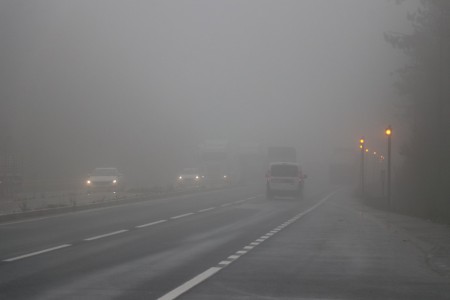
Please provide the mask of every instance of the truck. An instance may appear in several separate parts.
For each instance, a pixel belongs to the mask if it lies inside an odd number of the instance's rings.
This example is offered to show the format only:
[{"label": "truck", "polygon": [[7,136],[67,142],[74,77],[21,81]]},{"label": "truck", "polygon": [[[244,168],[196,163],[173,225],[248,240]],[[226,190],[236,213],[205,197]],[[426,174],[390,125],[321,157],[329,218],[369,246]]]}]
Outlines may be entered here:
[{"label": "truck", "polygon": [[238,183],[243,184],[249,184],[254,183],[259,181],[264,172],[263,166],[264,158],[263,152],[261,147],[259,143],[249,141],[245,141],[237,144],[236,154],[237,166]]},{"label": "truck", "polygon": [[266,163],[268,167],[271,163],[280,162],[295,163],[297,162],[297,158],[296,151],[295,147],[287,146],[272,146],[267,148],[267,152]]},{"label": "truck", "polygon": [[199,145],[199,161],[200,171],[204,177],[205,184],[209,186],[229,184],[231,183],[235,175],[234,168],[233,153],[230,144],[227,140],[206,140]]}]

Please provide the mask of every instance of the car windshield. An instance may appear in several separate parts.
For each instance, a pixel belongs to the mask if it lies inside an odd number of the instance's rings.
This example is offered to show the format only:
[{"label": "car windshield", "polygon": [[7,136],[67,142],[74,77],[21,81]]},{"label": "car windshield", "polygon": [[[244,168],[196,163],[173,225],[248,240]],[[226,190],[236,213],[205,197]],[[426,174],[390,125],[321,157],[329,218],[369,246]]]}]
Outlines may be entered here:
[{"label": "car windshield", "polygon": [[117,169],[111,168],[97,168],[99,169],[95,169],[92,174],[94,176],[116,176],[118,173]]},{"label": "car windshield", "polygon": [[198,174],[198,173],[197,169],[193,168],[187,168],[183,170],[182,174],[189,175],[194,175]]},{"label": "car windshield", "polygon": [[294,165],[272,165],[271,168],[271,176],[274,177],[298,177],[299,173],[298,171],[298,167]]},{"label": "car windshield", "polygon": [[53,300],[66,299],[125,300],[146,299],[237,300],[269,299],[412,300],[450,300],[450,0],[43,0],[0,0],[0,300]]}]

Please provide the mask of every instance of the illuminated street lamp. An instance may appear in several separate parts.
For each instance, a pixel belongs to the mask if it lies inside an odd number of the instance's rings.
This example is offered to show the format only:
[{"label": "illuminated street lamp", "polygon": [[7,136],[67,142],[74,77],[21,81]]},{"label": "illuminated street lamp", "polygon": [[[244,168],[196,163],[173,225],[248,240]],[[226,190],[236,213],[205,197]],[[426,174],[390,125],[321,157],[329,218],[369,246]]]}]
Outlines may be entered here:
[{"label": "illuminated street lamp", "polygon": [[361,183],[361,194],[364,200],[364,184],[365,186],[364,177],[364,153],[366,149],[365,148],[365,139],[362,137],[360,140],[361,158],[360,166],[361,170],[360,169]]},{"label": "illuminated street lamp", "polygon": [[392,130],[391,126],[390,125],[385,129],[385,133],[388,139],[387,160],[387,198],[388,208],[390,211],[391,205],[391,139],[393,131]]},{"label": "illuminated street lamp", "polygon": [[385,134],[388,136],[391,136],[392,134],[392,130],[390,126],[385,130]]}]

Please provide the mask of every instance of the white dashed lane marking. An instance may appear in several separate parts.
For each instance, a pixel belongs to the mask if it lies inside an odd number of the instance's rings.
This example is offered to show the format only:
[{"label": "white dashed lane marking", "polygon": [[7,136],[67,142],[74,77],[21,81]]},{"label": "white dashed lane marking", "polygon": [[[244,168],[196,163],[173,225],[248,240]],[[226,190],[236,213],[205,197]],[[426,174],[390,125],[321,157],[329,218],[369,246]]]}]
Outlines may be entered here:
[{"label": "white dashed lane marking", "polygon": [[65,244],[57,246],[50,248],[30,253],[15,257],[3,260],[5,262],[10,262],[26,258],[37,255],[53,251],[68,247],[72,246],[70,245],[72,244]]},{"label": "white dashed lane marking", "polygon": [[121,230],[120,230],[104,234],[96,236],[90,237],[83,240],[85,241],[90,241],[99,239],[115,235],[123,233],[129,231],[125,229]]},{"label": "white dashed lane marking", "polygon": [[157,221],[149,223],[136,226],[135,228],[142,228],[147,227],[158,224],[163,223],[168,221],[166,220],[160,220],[158,221]]},{"label": "white dashed lane marking", "polygon": [[182,294],[186,292],[195,286],[199,284],[216,273],[222,268],[219,267],[212,267],[188,281],[183,284],[170,292],[159,298],[157,299],[162,300],[170,300],[174,299],[178,297]]},{"label": "white dashed lane marking", "polygon": [[[29,257],[38,255],[53,251],[72,246],[71,244],[64,244],[59,246],[53,247],[38,251],[10,258],[2,260],[4,262],[10,262],[22,259]],[[128,229],[120,230],[108,233],[87,238],[83,239],[83,241],[92,241],[124,233],[129,231]],[[135,226],[134,228],[138,229],[148,227],[169,221],[164,219],[156,221]],[[0,226],[7,225],[11,225],[21,223],[29,222],[48,218],[52,217],[45,217],[43,218],[35,218],[37,219],[0,224]],[[169,218],[173,220],[196,214],[191,212]],[[216,207],[211,207],[199,210],[198,209],[198,213],[202,213],[216,209]],[[257,196],[252,197],[234,202],[235,203],[240,203],[257,198]],[[221,207],[226,207],[231,205],[234,203],[226,203],[221,205]]]},{"label": "white dashed lane marking", "polygon": [[238,256],[240,255],[232,255],[227,258],[233,260],[234,260],[240,257]]},{"label": "white dashed lane marking", "polygon": [[334,191],[321,200],[313,206],[305,211],[298,214],[294,217],[257,239],[253,242],[250,243],[241,250],[236,251],[236,253],[228,257],[224,260],[219,262],[216,267],[213,267],[196,276],[190,280],[173,290],[158,299],[167,300],[171,300],[176,298],[186,292],[215,274],[237,260],[243,255],[247,254],[251,250],[267,239],[273,236],[284,228],[291,224],[318,207],[334,195],[338,191]]},{"label": "white dashed lane marking", "polygon": [[180,215],[169,218],[171,219],[177,219],[189,216],[195,214],[191,212],[189,213],[187,213]]},{"label": "white dashed lane marking", "polygon": [[209,207],[211,208],[202,209],[197,212],[200,213],[210,211],[215,209],[215,207]]}]

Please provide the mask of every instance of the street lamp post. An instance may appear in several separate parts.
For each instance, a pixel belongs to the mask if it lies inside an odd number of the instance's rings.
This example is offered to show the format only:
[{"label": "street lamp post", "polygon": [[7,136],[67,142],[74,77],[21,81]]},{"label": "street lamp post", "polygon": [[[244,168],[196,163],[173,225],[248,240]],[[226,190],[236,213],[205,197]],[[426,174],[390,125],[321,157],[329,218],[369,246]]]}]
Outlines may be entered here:
[{"label": "street lamp post", "polygon": [[387,160],[387,200],[388,208],[390,211],[391,207],[391,145],[392,129],[390,125],[386,128],[385,133],[388,139]]},{"label": "street lamp post", "polygon": [[364,200],[364,196],[365,192],[364,189],[365,184],[364,171],[364,158],[365,154],[364,154],[366,149],[365,148],[365,139],[363,138],[360,139],[361,158],[360,166],[361,170],[360,169],[361,177],[361,194]]}]

